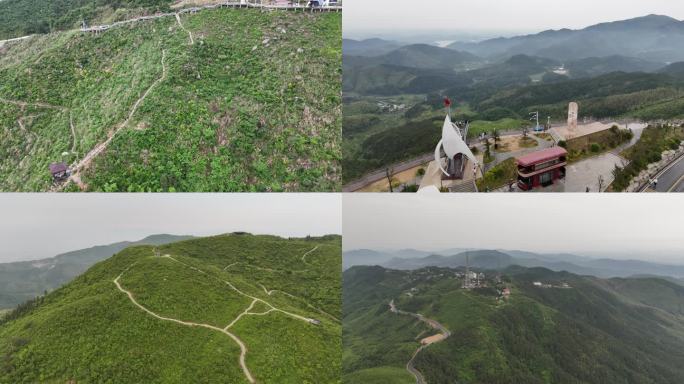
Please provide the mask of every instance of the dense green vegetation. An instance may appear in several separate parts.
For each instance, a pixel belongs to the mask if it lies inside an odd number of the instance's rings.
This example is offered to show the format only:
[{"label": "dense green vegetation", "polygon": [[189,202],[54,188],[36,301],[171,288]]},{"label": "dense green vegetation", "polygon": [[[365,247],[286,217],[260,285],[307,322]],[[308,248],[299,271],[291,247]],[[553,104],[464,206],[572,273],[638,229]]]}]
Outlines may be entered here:
[{"label": "dense green vegetation", "polygon": [[395,129],[384,131],[376,134],[363,141],[361,148],[362,157],[349,154],[345,151],[345,157],[342,164],[345,181],[350,181],[361,176],[368,171],[402,160],[424,154],[434,150],[436,143],[440,140],[443,118],[436,117],[426,121],[409,122]]},{"label": "dense green vegetation", "polygon": [[623,144],[630,142],[634,136],[632,130],[624,130],[614,125],[610,129],[571,139],[563,144],[569,153],[568,158],[568,162],[576,162],[584,158],[594,156],[598,154],[609,150],[614,149]]},{"label": "dense green vegetation", "polygon": [[508,185],[517,181],[517,167],[514,158],[510,158],[493,167],[486,172],[485,173],[483,178],[477,180],[477,184],[478,190],[482,192],[497,189],[505,185]]},{"label": "dense green vegetation", "polygon": [[[341,14],[330,13],[261,12],[253,9],[219,9],[182,16],[183,27],[193,34],[194,44],[173,17],[118,27],[98,35],[69,32],[38,36],[0,48],[0,135],[0,170],[4,176],[0,182],[0,191],[39,191],[49,189],[52,180],[47,168],[50,162],[79,160],[125,121],[137,100],[155,84],[128,123],[81,176],[90,191],[327,191],[340,189],[341,127],[340,86],[341,40]],[[28,102],[26,106],[6,101]],[[69,127],[72,118],[75,136]],[[162,57],[167,70],[164,76]]]},{"label": "dense green vegetation", "polygon": [[[672,383],[684,380],[683,358],[684,326],[681,316],[684,294],[682,287],[661,279],[613,279],[605,280],[536,268],[509,267],[504,273],[502,282],[513,290],[509,300],[500,300],[492,287],[467,291],[460,288],[462,281],[452,276],[454,270],[434,267],[404,272],[388,270],[378,267],[354,267],[344,272],[344,382],[350,382],[366,372],[377,382],[390,383],[411,357],[398,352],[415,350],[422,333],[417,329],[406,331],[405,317],[391,314],[387,304],[393,298],[403,310],[422,314],[445,325],[453,334],[445,341],[431,345],[418,354],[415,365],[429,383],[605,383]],[[566,282],[571,288],[541,288],[532,286],[535,281],[557,286]],[[497,285],[491,278],[487,281],[490,287]],[[405,293],[411,288],[416,288],[410,296]]]},{"label": "dense green vegetation", "polygon": [[659,162],[662,158],[662,152],[673,149],[677,149],[684,140],[684,127],[654,126],[649,126],[644,130],[640,139],[634,146],[625,151],[623,155],[630,162],[624,167],[616,167],[613,173],[615,178],[611,186],[612,191],[622,191],[628,187],[632,179],[636,176],[643,170],[647,168],[649,164]]},{"label": "dense green vegetation", "polygon": [[[339,320],[341,311],[340,289],[341,241],[339,236],[299,239],[284,239],[272,236],[255,236],[247,234],[232,234],[192,240],[155,247],[141,246],[127,248],[111,258],[97,264],[70,283],[11,312],[0,325],[0,382],[148,382],[152,383],[213,382],[247,383],[247,379],[238,362],[240,347],[229,336],[216,330],[184,325],[156,318],[136,306],[114,283],[115,278],[143,306],[161,316],[225,328],[254,301],[249,296],[263,300],[255,302],[250,312],[261,315],[245,315],[227,330],[242,340],[247,348],[246,365],[258,383],[339,383],[340,370],[341,328]],[[320,320],[319,326],[280,311]],[[279,310],[264,314],[271,306]]]},{"label": "dense green vegetation", "polygon": [[168,11],[173,0],[119,0],[115,1],[101,0],[60,0],[47,2],[38,0],[2,0],[0,4],[0,40],[13,37],[39,33],[46,33],[79,27],[83,19],[92,24],[99,22],[109,22],[122,20],[132,16],[159,11]]}]

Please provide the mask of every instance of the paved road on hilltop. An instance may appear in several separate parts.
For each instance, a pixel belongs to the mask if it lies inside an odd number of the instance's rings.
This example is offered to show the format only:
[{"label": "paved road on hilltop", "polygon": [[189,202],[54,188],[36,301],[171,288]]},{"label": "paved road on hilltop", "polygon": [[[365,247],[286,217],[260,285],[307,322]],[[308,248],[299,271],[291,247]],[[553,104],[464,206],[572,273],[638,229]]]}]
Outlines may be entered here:
[{"label": "paved road on hilltop", "polygon": [[[386,168],[392,170],[394,174],[402,172],[429,162],[434,160],[434,151],[416,157],[389,165],[371,172],[359,179],[353,181],[343,186],[343,192],[355,192],[376,182],[386,177]],[[521,130],[516,130],[512,131],[507,131],[500,133],[500,137],[521,135]],[[535,147],[525,150],[530,152],[541,147]],[[470,139],[474,141],[477,140],[476,146],[480,146],[479,139]],[[540,139],[538,141],[549,143],[546,140]],[[510,153],[501,153],[504,155],[510,155]]]},{"label": "paved road on hilltop", "polygon": [[420,314],[412,313],[400,310],[396,306],[393,299],[389,304],[391,312],[396,314],[412,316],[440,332],[442,337],[427,342],[419,347],[414,353],[411,358],[407,363],[406,367],[407,371],[413,375],[416,380],[416,384],[427,384],[421,372],[416,369],[414,365],[414,361],[417,355],[425,348],[434,343],[442,341],[451,336],[451,332],[444,326],[435,320],[427,318]]},{"label": "paved road on hilltop", "polygon": [[656,190],[658,192],[684,192],[684,156],[682,156],[657,176],[658,184]]}]

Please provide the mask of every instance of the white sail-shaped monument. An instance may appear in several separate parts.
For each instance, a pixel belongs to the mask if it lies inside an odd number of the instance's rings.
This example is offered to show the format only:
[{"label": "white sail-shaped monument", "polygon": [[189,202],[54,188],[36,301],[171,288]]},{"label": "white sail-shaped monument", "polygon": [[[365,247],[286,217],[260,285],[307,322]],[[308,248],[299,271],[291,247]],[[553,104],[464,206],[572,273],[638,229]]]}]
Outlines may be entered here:
[{"label": "white sail-shaped monument", "polygon": [[441,159],[441,150],[443,147],[446,154],[448,159],[447,163],[454,160],[454,159],[459,153],[468,158],[477,166],[478,162],[476,158],[466,143],[459,128],[452,122],[448,114],[445,119],[442,131],[442,138],[437,145],[435,152],[435,161],[444,175],[448,177],[452,176],[442,164]]}]

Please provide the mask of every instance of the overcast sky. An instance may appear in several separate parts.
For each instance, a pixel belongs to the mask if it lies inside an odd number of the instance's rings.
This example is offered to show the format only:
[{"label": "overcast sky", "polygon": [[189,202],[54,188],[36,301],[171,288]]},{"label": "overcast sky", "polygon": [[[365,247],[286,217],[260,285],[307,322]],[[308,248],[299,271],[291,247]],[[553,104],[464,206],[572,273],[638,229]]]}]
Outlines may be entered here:
[{"label": "overcast sky", "polygon": [[48,258],[64,252],[117,242],[139,240],[149,235],[162,233],[203,236],[239,231],[245,231],[257,234],[272,234],[286,237],[312,235],[341,234],[341,197],[337,194],[271,194],[267,193],[249,194],[175,194],[0,194],[0,262]]},{"label": "overcast sky", "polygon": [[599,23],[626,19],[653,14],[667,15],[680,20],[684,19],[684,0],[577,0],[569,1],[547,0],[426,0],[415,1],[403,0],[345,0],[344,7],[343,29],[346,37],[358,38],[361,31],[390,30],[399,33],[409,31],[439,30],[462,31],[513,31],[538,32],[543,30],[566,28],[578,29]]},{"label": "overcast sky", "polygon": [[396,249],[412,248],[429,251],[453,248],[504,249],[540,252],[563,252],[587,255],[606,254],[613,258],[636,258],[645,260],[684,263],[684,195],[596,194],[456,194],[425,195],[406,194],[346,194],[343,198],[343,246],[345,251],[356,249]]}]

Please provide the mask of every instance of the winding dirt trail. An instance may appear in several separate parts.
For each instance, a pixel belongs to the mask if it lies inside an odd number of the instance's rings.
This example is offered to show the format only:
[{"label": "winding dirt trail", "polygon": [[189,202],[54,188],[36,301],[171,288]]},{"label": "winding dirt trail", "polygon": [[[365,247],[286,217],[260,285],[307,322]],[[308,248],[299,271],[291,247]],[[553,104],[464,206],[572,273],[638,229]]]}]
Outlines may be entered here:
[{"label": "winding dirt trail", "polygon": [[207,324],[189,322],[162,316],[155,313],[142,305],[136,301],[132,293],[123,288],[119,282],[119,280],[123,274],[122,272],[114,281],[115,284],[120,291],[126,294],[132,303],[150,315],[160,320],[173,322],[179,324],[192,327],[201,327],[220,332],[227,335],[239,345],[241,352],[239,359],[239,363],[247,380],[251,383],[256,383],[245,363],[245,357],[248,350],[246,346],[238,337],[231,333],[227,329],[223,329]]},{"label": "winding dirt trail", "polygon": [[193,36],[191,31],[187,30],[184,26],[181,21],[180,15],[177,13],[176,12],[175,17],[176,19],[181,29],[182,29],[189,34],[190,44],[190,45],[194,45],[194,41]]},{"label": "winding dirt trail", "polygon": [[[19,106],[22,114],[26,112],[26,107],[30,106],[40,108],[69,112],[69,121],[72,137],[72,143],[71,152],[74,152],[76,144],[76,136],[71,109],[63,106],[59,106],[40,102],[29,102],[5,99],[0,97],[0,103],[2,103]],[[28,119],[32,119],[41,115],[30,115],[26,116],[22,115],[16,120],[21,130],[25,134],[29,134],[33,136],[33,143],[38,142],[38,135],[34,132],[29,131],[24,124],[24,120]],[[23,163],[23,161],[27,156],[20,162]]]},{"label": "winding dirt trail", "polygon": [[143,94],[136,100],[124,121],[117,125],[115,129],[109,132],[107,139],[103,142],[95,146],[91,151],[86,154],[84,158],[77,162],[71,168],[72,174],[68,180],[57,188],[56,191],[61,191],[71,182],[78,184],[81,189],[87,188],[80,180],[80,172],[88,167],[95,158],[104,152],[113,139],[122,129],[126,128],[132,118],[140,105],[155,87],[166,79],[168,70],[166,63],[166,50],[162,50],[162,57],[161,59],[162,73],[161,77],[154,81]]},{"label": "winding dirt trail", "polygon": [[320,247],[318,246],[315,247],[309,251],[305,253],[302,257],[302,261],[307,264],[308,264],[305,259],[306,257],[306,256],[315,251]]},{"label": "winding dirt trail", "polygon": [[[137,302],[132,292],[125,289],[120,282],[121,277],[131,269],[136,263],[130,265],[113,280],[118,290],[126,294],[130,301],[136,306],[144,311],[148,314],[160,320],[171,322],[191,327],[200,327],[220,332],[230,337],[239,346],[241,351],[239,359],[239,363],[247,380],[251,383],[255,383],[255,380],[246,364],[246,356],[248,349],[245,343],[237,336],[229,331],[239,320],[245,316],[263,316],[273,312],[279,312],[295,319],[303,321],[312,324],[317,324],[319,321],[283,310],[260,298],[248,294],[242,291],[230,282],[208,273],[198,268],[181,261],[168,254],[161,256],[156,248],[152,250],[154,254],[153,258],[165,258],[182,265],[186,267],[223,283],[239,294],[252,300],[249,306],[234,319],[223,328],[220,328],[212,325],[187,321],[163,316],[154,312]],[[263,312],[252,312],[256,303],[261,303],[269,308]],[[268,291],[262,284],[262,287],[268,296],[277,291]],[[297,297],[284,293],[294,298]],[[233,264],[231,264],[223,270],[225,270]],[[315,250],[318,246],[311,251]]]},{"label": "winding dirt trail", "polygon": [[71,111],[69,111],[69,115],[70,125],[72,136],[72,144],[71,151],[72,153],[75,151],[76,147],[76,143],[77,141],[75,129],[73,121],[73,117]]},{"label": "winding dirt trail", "polygon": [[341,323],[341,320],[330,314],[324,311],[323,310],[312,305],[301,298],[284,291],[280,290],[267,290],[267,288],[261,284],[259,284],[267,295],[271,296],[274,293],[279,293],[300,301],[306,305],[310,308],[330,318],[339,323]]},{"label": "winding dirt trail", "polygon": [[407,363],[406,367],[407,371],[415,377],[417,384],[427,384],[421,372],[416,369],[414,365],[415,358],[422,350],[435,343],[443,341],[451,336],[451,332],[444,326],[435,320],[427,318],[420,314],[413,313],[400,310],[395,305],[394,300],[391,300],[389,304],[390,310],[393,313],[403,315],[411,316],[425,323],[434,329],[439,330],[439,334],[427,337],[421,340],[421,345],[414,353],[411,358]]},{"label": "winding dirt trail", "polygon": [[[273,296],[271,295],[275,293],[279,293],[290,297],[297,300],[319,313],[328,317],[336,322],[341,323],[341,320],[336,317],[309,303],[304,299],[284,291],[275,289],[273,290],[268,290],[263,284],[258,284],[268,296]],[[303,254],[302,258],[301,258],[304,263],[308,264],[305,259],[307,255],[317,250],[320,246],[319,244],[312,249]],[[266,268],[252,266],[248,265],[248,267],[256,269],[263,270],[270,272],[287,272],[285,271],[277,270]],[[231,267],[240,263],[238,261],[227,266],[223,270],[225,271]],[[302,272],[306,270],[302,270],[300,271],[293,271],[296,272]]]}]

